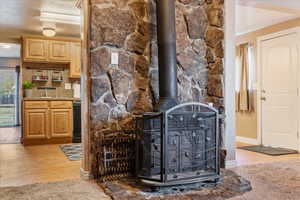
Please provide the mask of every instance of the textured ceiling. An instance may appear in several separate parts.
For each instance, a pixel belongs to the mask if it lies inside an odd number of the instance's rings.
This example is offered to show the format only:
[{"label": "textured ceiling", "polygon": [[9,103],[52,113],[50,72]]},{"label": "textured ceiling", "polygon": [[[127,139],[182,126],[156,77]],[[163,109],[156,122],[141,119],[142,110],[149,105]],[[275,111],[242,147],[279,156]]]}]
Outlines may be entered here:
[{"label": "textured ceiling", "polygon": [[[8,0],[0,4],[0,42],[4,42],[15,41],[23,34],[41,34],[42,24],[39,18],[41,11],[53,12],[58,13],[74,15],[79,15],[79,10],[75,6],[76,0]],[[79,25],[57,24],[57,36],[70,36],[79,37]]]}]

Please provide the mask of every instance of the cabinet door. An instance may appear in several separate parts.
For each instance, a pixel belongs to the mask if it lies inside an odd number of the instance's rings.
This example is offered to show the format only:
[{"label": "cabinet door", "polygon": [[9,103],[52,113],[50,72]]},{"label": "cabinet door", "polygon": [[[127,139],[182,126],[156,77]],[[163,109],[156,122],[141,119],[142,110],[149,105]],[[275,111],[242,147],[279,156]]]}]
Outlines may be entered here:
[{"label": "cabinet door", "polygon": [[51,130],[50,128],[51,136],[52,138],[71,137],[72,137],[73,124],[72,120],[73,118],[73,114],[72,109],[51,109],[51,115],[50,113],[51,119]]},{"label": "cabinet door", "polygon": [[60,41],[56,41],[52,40],[53,41],[49,41],[49,60],[55,62],[70,62],[70,47],[69,42]]},{"label": "cabinet door", "polygon": [[25,112],[25,138],[28,139],[40,139],[47,138],[48,128],[48,110],[46,109],[26,109]]},{"label": "cabinet door", "polygon": [[24,61],[47,61],[48,59],[48,42],[47,40],[37,39],[25,38],[24,41],[23,49],[24,53],[23,57]]},{"label": "cabinet door", "polygon": [[71,55],[70,72],[70,77],[73,78],[80,78],[81,66],[81,44],[79,43],[71,43]]}]

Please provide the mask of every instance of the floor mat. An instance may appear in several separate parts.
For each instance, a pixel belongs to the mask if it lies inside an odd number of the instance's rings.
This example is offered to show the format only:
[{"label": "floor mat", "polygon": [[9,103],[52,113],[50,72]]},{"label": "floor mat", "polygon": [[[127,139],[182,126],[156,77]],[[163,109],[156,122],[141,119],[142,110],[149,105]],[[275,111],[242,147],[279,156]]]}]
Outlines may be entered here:
[{"label": "floor mat", "polygon": [[260,145],[256,145],[252,146],[248,146],[238,147],[240,149],[246,150],[250,151],[264,154],[274,156],[284,155],[291,154],[295,154],[299,153],[295,150],[288,149],[284,148],[279,148],[267,147]]},{"label": "floor mat", "polygon": [[79,161],[81,158],[82,157],[81,144],[68,144],[64,145],[61,145],[59,146],[60,148],[64,153],[70,161]]}]

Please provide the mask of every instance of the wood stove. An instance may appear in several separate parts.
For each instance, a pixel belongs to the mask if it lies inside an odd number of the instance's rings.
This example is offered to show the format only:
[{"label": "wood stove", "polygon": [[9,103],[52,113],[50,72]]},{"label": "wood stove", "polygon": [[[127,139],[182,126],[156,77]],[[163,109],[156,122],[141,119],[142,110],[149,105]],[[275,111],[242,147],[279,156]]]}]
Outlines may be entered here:
[{"label": "wood stove", "polygon": [[[219,158],[220,154],[219,119],[218,111],[210,106],[196,102],[181,104],[178,105],[177,96],[177,73],[176,50],[175,11],[174,0],[158,0],[156,4],[157,16],[158,51],[159,71],[159,100],[156,104],[154,113],[145,113],[136,120],[136,127],[132,134],[124,134],[125,130],[118,134],[114,132],[107,134],[101,134],[97,156],[97,176],[102,181],[110,180],[128,175],[133,169],[136,175],[143,183],[155,188],[172,188],[175,186],[181,190],[181,185],[184,189],[190,187],[202,185],[211,182],[215,183],[219,180],[220,174],[220,162]],[[134,142],[135,144],[135,155],[134,152]],[[133,167],[135,161],[135,170]]]},{"label": "wood stove", "polygon": [[188,103],[175,106],[164,112],[156,113],[145,113],[143,117],[137,119],[136,152],[136,174],[144,183],[155,186],[163,186],[189,184],[210,181],[218,181],[220,173],[219,156],[218,111],[213,108],[203,104],[197,103]]},{"label": "wood stove", "polygon": [[202,183],[206,181],[212,181],[216,182],[219,178],[220,173],[219,154],[220,156],[219,141],[218,111],[215,109],[206,105],[198,103],[189,103],[177,105],[177,73],[176,50],[175,8],[175,0],[159,0],[156,2],[157,18],[158,49],[159,73],[159,100],[155,107],[155,113],[145,113],[142,117],[137,119],[136,128],[137,133],[136,138],[136,175],[146,184],[153,186],[186,185],[196,183]]}]

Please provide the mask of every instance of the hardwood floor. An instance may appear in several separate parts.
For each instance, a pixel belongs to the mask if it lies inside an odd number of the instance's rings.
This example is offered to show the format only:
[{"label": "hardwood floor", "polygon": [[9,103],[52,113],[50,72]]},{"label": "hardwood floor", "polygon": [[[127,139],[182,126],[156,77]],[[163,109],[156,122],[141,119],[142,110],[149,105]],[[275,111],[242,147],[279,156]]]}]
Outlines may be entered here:
[{"label": "hardwood floor", "polygon": [[[267,163],[281,161],[293,159],[298,159],[300,158],[300,154],[294,154],[279,156],[271,156],[259,153],[249,151],[240,149],[237,149],[236,151],[236,155],[237,165],[240,166],[247,165],[251,165]],[[237,143],[237,147],[242,146],[246,146],[250,144]]]},{"label": "hardwood floor", "polygon": [[12,186],[23,185],[41,182],[48,182],[65,180],[70,179],[80,179],[80,161],[69,161],[62,151],[59,149],[59,145],[51,145],[29,146],[24,147],[23,145],[19,144],[0,144],[0,187],[5,186]]},{"label": "hardwood floor", "polygon": [[[41,182],[49,182],[66,180],[71,179],[80,179],[80,168],[81,164],[80,161],[69,161],[60,149],[58,145],[23,146],[22,144],[0,144],[0,187],[7,186],[14,186],[23,185]],[[237,160],[238,166],[259,164],[300,158],[300,154],[296,154],[283,156],[270,156],[244,150],[237,149]],[[247,145],[246,144],[238,143],[237,146]]]},{"label": "hardwood floor", "polygon": [[0,144],[16,144],[20,143],[21,135],[21,127],[11,127],[9,128],[0,128]]}]

